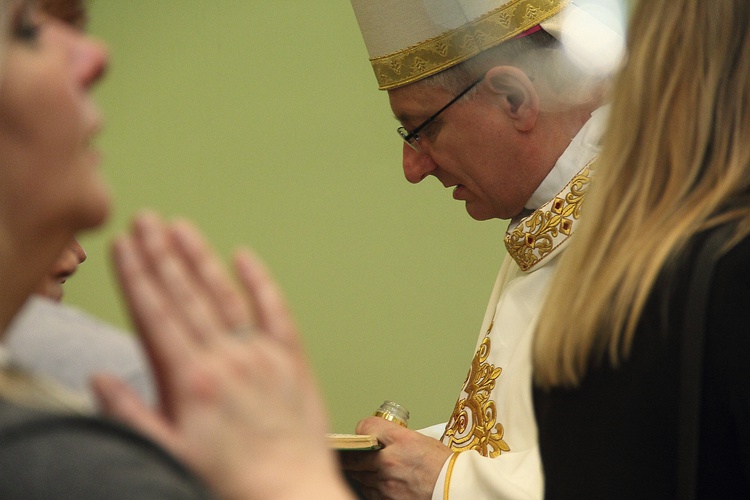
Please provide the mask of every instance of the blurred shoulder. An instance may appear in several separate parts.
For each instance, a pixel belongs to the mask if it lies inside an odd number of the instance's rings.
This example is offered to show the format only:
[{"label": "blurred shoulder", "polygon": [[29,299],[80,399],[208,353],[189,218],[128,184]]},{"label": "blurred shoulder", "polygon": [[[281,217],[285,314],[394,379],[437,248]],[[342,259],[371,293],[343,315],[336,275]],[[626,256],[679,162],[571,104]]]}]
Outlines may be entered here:
[{"label": "blurred shoulder", "polygon": [[51,413],[22,407],[0,399],[0,469],[5,472],[0,477],[0,498],[7,498],[198,498],[209,498],[207,490],[190,472],[159,446],[128,428],[104,419],[80,415]]}]

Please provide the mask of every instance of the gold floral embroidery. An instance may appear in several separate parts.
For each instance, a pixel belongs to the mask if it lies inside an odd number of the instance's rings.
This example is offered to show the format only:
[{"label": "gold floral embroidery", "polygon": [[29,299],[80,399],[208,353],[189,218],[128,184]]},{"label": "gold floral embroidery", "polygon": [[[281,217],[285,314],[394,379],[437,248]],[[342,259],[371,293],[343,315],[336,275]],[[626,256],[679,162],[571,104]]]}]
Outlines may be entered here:
[{"label": "gold floral embroidery", "polygon": [[555,198],[524,219],[510,232],[506,234],[505,239],[506,248],[509,254],[516,262],[522,271],[528,271],[563,244],[573,232],[574,224],[580,217],[581,207],[590,183],[590,176],[594,166],[590,163],[581,170]]},{"label": "gold floral embroidery", "polygon": [[485,456],[493,458],[504,452],[510,451],[508,444],[503,440],[504,430],[503,425],[497,422],[497,412],[495,402],[489,398],[503,369],[486,362],[491,349],[491,340],[489,336],[493,325],[491,324],[475,356],[464,384],[463,392],[467,395],[459,399],[448,423],[442,441],[455,452],[474,450]]}]

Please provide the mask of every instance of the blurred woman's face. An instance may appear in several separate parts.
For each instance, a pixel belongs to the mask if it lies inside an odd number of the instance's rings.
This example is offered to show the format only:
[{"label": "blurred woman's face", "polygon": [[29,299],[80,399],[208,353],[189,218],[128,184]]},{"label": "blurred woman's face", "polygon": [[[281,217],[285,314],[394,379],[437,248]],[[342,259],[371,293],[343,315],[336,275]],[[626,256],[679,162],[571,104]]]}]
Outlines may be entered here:
[{"label": "blurred woman's face", "polygon": [[10,17],[11,26],[4,44],[5,52],[0,71],[0,213],[0,230],[23,232],[23,236],[46,235],[45,231],[73,233],[81,229],[99,225],[107,216],[109,205],[109,192],[99,173],[100,156],[91,142],[102,127],[101,115],[91,99],[90,90],[103,74],[107,64],[107,53],[105,48],[76,29],[40,12],[31,2],[18,2]]}]

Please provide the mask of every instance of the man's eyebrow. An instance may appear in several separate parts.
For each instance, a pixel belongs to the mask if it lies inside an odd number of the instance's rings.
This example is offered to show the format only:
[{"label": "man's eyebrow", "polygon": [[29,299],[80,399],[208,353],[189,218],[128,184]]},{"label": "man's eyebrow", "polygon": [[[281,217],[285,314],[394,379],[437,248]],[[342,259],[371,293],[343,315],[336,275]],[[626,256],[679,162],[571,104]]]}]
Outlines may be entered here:
[{"label": "man's eyebrow", "polygon": [[413,115],[407,114],[399,114],[401,115],[394,114],[393,117],[395,120],[402,124],[406,124],[404,123],[419,121],[417,117]]}]

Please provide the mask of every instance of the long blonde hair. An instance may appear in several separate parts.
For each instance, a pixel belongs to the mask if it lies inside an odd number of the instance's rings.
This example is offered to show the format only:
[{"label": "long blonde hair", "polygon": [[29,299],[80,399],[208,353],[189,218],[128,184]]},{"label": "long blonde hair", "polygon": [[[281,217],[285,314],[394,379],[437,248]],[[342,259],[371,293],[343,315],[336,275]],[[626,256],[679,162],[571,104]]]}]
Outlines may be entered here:
[{"label": "long blonde hair", "polygon": [[628,59],[615,84],[610,122],[605,144],[583,212],[582,223],[558,266],[538,328],[534,348],[535,379],[543,387],[578,384],[592,360],[607,356],[614,367],[628,355],[640,314],[659,274],[695,233],[733,218],[741,221],[733,242],[750,233],[750,206],[739,207],[729,215],[717,215],[728,201],[750,190],[750,3],[745,0],[643,0],[635,7],[628,36]]}]

